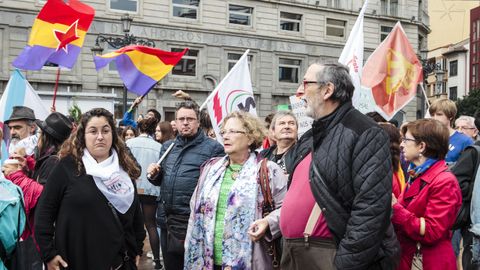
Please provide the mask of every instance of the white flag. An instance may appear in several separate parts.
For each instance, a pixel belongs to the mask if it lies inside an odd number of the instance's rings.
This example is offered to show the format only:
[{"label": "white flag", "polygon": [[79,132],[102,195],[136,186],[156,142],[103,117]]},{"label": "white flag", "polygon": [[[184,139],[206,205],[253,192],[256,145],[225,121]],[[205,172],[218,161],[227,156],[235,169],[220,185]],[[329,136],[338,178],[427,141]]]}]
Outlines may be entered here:
[{"label": "white flag", "polygon": [[[365,113],[361,108],[369,107],[368,103],[374,104],[373,100],[368,100],[369,95],[362,95],[362,92],[361,83],[363,64],[364,44],[363,24],[365,11],[368,4],[368,0],[366,0],[353,27],[346,44],[339,58],[338,62],[349,67],[350,73],[355,90],[353,94],[352,102],[354,107]],[[365,105],[360,103],[367,103]]]},{"label": "white flag", "polygon": [[9,133],[7,125],[4,125],[4,121],[9,119],[12,113],[14,106],[25,106],[31,108],[34,112],[36,119],[44,120],[49,114],[48,109],[44,106],[42,101],[36,92],[20,71],[16,68],[13,72],[8,82],[4,92],[0,100],[0,128],[3,128],[4,136],[0,140],[2,151],[2,160],[8,159],[8,147],[10,139]]},{"label": "white flag", "polygon": [[211,121],[217,137],[217,139],[221,144],[223,141],[219,133],[223,119],[231,112],[242,110],[250,113],[256,116],[256,106],[253,91],[248,63],[248,54],[249,50],[247,50],[235,65],[218,85],[202,106],[202,109],[206,104]]}]

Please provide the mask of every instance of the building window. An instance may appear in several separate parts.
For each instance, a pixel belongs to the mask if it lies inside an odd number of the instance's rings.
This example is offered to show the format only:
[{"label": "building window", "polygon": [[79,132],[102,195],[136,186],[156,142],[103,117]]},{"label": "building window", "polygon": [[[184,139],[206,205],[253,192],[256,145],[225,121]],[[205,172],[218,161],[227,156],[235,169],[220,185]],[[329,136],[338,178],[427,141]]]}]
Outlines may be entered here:
[{"label": "building window", "polygon": [[280,58],[279,61],[279,82],[296,83],[300,82],[299,81],[298,77],[299,75],[301,60],[294,59]]},{"label": "building window", "polygon": [[450,61],[449,66],[450,64],[449,75],[449,76],[454,77],[452,76],[457,76],[458,68],[458,61],[456,60],[452,61]]},{"label": "building window", "polygon": [[[199,51],[197,50],[190,49],[182,58],[172,70],[172,74],[176,75],[185,76],[196,76],[196,69]],[[180,48],[172,48],[171,51],[174,52],[181,52],[184,50]]]},{"label": "building window", "polygon": [[301,28],[302,16],[301,14],[297,14],[284,12],[280,12],[280,29],[285,31],[289,31],[300,32]]},{"label": "building window", "polygon": [[398,4],[399,0],[381,0],[381,5],[382,15],[397,16],[398,16]]},{"label": "building window", "polygon": [[326,35],[328,36],[344,38],[345,36],[346,21],[334,19],[327,18],[326,21]]},{"label": "building window", "polygon": [[449,90],[449,99],[455,101],[457,100],[457,87],[450,87]]},{"label": "building window", "polygon": [[229,23],[232,24],[251,26],[252,24],[252,20],[253,8],[251,7],[242,6],[238,5],[234,5],[230,4],[229,7]]},{"label": "building window", "polygon": [[[228,68],[228,70],[229,72],[238,61],[241,58],[242,54],[232,53],[228,53],[227,58]],[[250,72],[252,71],[251,66],[252,58],[253,60],[253,55],[248,55],[248,63]]]},{"label": "building window", "polygon": [[327,7],[334,8],[342,8],[341,4],[341,0],[327,0]]},{"label": "building window", "polygon": [[136,0],[110,0],[110,9],[125,11],[132,12],[137,12],[138,8],[138,1]]},{"label": "building window", "polygon": [[391,31],[392,31],[393,27],[389,26],[381,26],[380,37],[380,41],[382,41],[388,36]]},{"label": "building window", "polygon": [[175,17],[179,17],[193,19],[197,19],[197,15],[199,7],[199,4],[200,0],[173,0],[173,16]]}]

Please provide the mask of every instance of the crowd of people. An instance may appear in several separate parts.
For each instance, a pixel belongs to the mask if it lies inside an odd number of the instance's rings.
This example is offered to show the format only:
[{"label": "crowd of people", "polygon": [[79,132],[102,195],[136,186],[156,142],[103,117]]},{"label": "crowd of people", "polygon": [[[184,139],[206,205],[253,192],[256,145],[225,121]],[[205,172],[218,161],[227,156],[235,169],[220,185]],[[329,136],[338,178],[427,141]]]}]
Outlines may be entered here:
[{"label": "crowd of people", "polygon": [[480,262],[480,187],[474,183],[480,178],[479,116],[458,116],[455,102],[445,99],[436,100],[429,108],[431,118],[402,123],[388,122],[376,113],[362,114],[352,106],[353,85],[347,67],[340,64],[313,63],[308,69],[296,93],[306,103],[306,114],[314,120],[310,130],[298,137],[298,121],[291,111],[276,111],[264,121],[243,111],[232,112],[224,118],[219,132],[223,145],[217,141],[207,113],[182,91],[175,93],[179,99],[173,122],[163,121],[160,113],[154,107],[134,121],[134,111],[143,99],[138,97],[117,125],[111,112],[98,108],[87,111],[77,120],[54,111],[42,122],[29,107],[15,106],[10,117],[5,123],[10,133],[9,157],[3,164],[0,180],[0,269],[8,269],[19,239],[33,238],[35,247],[48,270],[67,269],[137,269],[147,234],[153,261],[152,269],[233,269],[271,270],[275,269],[312,270],[339,269],[478,269]]}]

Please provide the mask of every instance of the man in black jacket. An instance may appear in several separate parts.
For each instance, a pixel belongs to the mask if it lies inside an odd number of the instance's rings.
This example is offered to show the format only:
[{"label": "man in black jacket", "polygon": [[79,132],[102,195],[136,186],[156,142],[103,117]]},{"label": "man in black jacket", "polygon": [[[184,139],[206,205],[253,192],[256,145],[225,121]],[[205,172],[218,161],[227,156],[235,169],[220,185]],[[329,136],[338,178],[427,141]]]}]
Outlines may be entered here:
[{"label": "man in black jacket", "polygon": [[[477,269],[480,267],[479,259],[480,255],[472,253],[473,233],[469,230],[472,224],[470,215],[471,199],[477,171],[479,169],[480,159],[479,151],[477,149],[480,145],[480,141],[476,141],[474,146],[468,146],[460,156],[456,163],[452,168],[452,172],[456,177],[459,183],[462,193],[463,200],[461,209],[458,214],[456,222],[454,225],[454,229],[459,229],[463,240],[463,244],[462,265],[464,270]],[[480,112],[475,117],[474,123],[477,129],[480,129]]]},{"label": "man in black jacket", "polygon": [[[289,190],[283,202],[280,226],[286,240],[282,260],[282,267],[286,269],[300,269],[305,262],[310,265],[309,269],[395,269],[397,260],[400,256],[400,249],[390,221],[392,188],[392,171],[388,137],[377,124],[352,107],[351,100],[354,89],[347,67],[339,64],[325,64],[315,63],[309,67],[304,77],[303,86],[297,92],[306,102],[308,115],[314,118],[312,129],[303,135],[286,157],[287,168],[292,182]],[[316,202],[320,206],[321,212],[311,233],[307,233],[307,220],[312,218],[311,211]],[[305,243],[295,244],[295,239],[289,240],[288,234],[294,238],[303,231],[304,240],[311,242],[309,252]],[[313,246],[317,246],[318,257],[313,266],[311,257],[301,257],[310,253]],[[297,194],[294,203],[289,210],[289,195]],[[304,202],[309,200],[309,194],[313,195],[314,200],[307,206]],[[302,214],[299,205],[310,210]],[[307,183],[307,188],[297,183],[302,182]],[[281,222],[293,218],[294,222]],[[314,242],[320,242],[320,249]],[[288,254],[296,254],[287,258]],[[307,173],[302,174],[306,167]]]},{"label": "man in black jacket", "polygon": [[224,155],[224,151],[223,146],[216,141],[206,136],[202,129],[199,129],[199,114],[198,105],[192,101],[184,101],[177,106],[176,115],[176,125],[179,135],[173,140],[168,141],[163,144],[160,154],[162,156],[173,143],[174,146],[162,162],[160,166],[155,163],[150,165],[147,171],[150,176],[149,181],[155,185],[161,186],[159,201],[159,206],[164,208],[166,216],[166,228],[160,224],[161,230],[161,248],[166,270],[182,270],[184,261],[184,251],[183,247],[190,213],[189,202],[196,186],[200,173],[200,167],[203,163],[211,158]]}]

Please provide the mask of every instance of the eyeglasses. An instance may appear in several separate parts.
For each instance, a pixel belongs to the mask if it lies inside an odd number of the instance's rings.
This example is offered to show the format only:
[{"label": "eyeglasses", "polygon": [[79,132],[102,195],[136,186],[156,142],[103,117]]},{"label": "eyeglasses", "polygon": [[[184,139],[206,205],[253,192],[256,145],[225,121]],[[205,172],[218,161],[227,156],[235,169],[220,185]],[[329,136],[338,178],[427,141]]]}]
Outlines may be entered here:
[{"label": "eyeglasses", "polygon": [[246,134],[246,131],[234,130],[221,130],[220,133],[221,137],[222,136],[230,134]]},{"label": "eyeglasses", "polygon": [[402,136],[401,141],[404,143],[408,142],[406,141],[411,141],[416,142],[416,139],[412,139],[403,137]]},{"label": "eyeglasses", "polygon": [[311,81],[303,80],[302,84],[303,82],[303,89],[305,90],[307,88],[308,84],[315,83],[317,83],[317,81]]},{"label": "eyeglasses", "polygon": [[197,120],[196,118],[188,117],[180,117],[182,118],[177,118],[176,121],[182,122],[182,123],[186,121],[189,123],[191,123],[195,121],[196,120]]},{"label": "eyeglasses", "polygon": [[477,128],[470,127],[459,126],[455,128],[457,129],[455,130],[474,130]]}]

